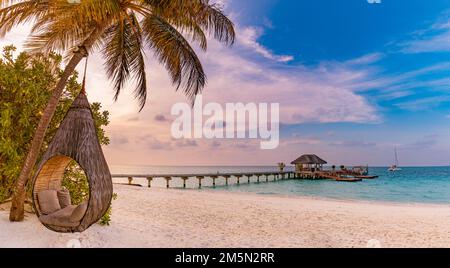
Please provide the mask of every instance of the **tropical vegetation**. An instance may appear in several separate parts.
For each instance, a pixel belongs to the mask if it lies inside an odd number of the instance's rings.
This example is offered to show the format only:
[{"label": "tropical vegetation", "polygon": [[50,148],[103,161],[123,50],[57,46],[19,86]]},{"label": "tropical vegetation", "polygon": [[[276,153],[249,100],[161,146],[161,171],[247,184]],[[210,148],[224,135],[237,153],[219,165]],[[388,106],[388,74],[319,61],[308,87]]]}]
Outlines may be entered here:
[{"label": "tropical vegetation", "polygon": [[[0,61],[0,204],[10,200],[14,189],[14,184],[20,172],[22,163],[26,155],[34,131],[37,126],[43,111],[51,96],[52,90],[62,71],[59,67],[63,57],[52,52],[47,57],[42,54],[31,54],[23,52],[16,57],[14,57],[15,47],[7,46],[3,50]],[[48,130],[44,139],[44,144],[39,153],[40,158],[64,117],[71,104],[82,88],[77,81],[77,75],[76,71],[69,79]],[[66,170],[62,183],[70,192],[73,204],[79,204],[87,199],[89,194],[89,188],[87,179],[83,170],[73,161]],[[109,145],[109,140],[103,128],[109,124],[109,111],[102,111],[100,103],[92,103],[91,108],[98,137],[101,145]],[[109,222],[110,216],[110,212],[102,218],[102,222]]]},{"label": "tropical vegetation", "polygon": [[23,221],[23,206],[26,195],[25,187],[31,175],[45,138],[45,133],[51,122],[67,82],[80,61],[94,51],[98,51],[104,56],[106,72],[114,84],[116,100],[131,77],[135,83],[134,93],[142,110],[146,102],[147,87],[144,49],[151,50],[159,61],[166,67],[176,88],[182,90],[192,100],[206,85],[206,76],[201,63],[190,41],[203,50],[207,50],[207,34],[211,35],[215,39],[228,45],[234,44],[235,36],[233,23],[224,14],[219,6],[207,0],[84,0],[78,1],[56,0],[0,0],[0,37],[19,24],[26,23],[33,23],[31,35],[25,46],[31,51],[46,54],[56,51],[64,54],[67,60],[65,67],[52,91],[52,95],[41,116],[22,166],[21,171],[16,181],[10,216],[11,221]]}]

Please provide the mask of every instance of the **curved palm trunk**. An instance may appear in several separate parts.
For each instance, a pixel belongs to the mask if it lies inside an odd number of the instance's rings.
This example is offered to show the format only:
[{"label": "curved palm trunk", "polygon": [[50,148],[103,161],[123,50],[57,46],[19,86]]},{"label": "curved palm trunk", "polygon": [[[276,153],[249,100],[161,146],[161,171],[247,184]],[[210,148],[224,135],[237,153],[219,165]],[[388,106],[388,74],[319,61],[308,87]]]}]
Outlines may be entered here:
[{"label": "curved palm trunk", "polygon": [[74,54],[65,68],[63,73],[54,90],[40,120],[32,140],[30,149],[27,155],[20,174],[15,185],[15,191],[13,196],[9,219],[11,221],[22,221],[24,218],[24,204],[26,196],[26,186],[37,160],[45,135],[47,129],[55,113],[58,103],[69,78],[73,73],[76,67],[81,60],[86,57],[89,50],[97,39],[103,32],[103,28],[98,27]]}]

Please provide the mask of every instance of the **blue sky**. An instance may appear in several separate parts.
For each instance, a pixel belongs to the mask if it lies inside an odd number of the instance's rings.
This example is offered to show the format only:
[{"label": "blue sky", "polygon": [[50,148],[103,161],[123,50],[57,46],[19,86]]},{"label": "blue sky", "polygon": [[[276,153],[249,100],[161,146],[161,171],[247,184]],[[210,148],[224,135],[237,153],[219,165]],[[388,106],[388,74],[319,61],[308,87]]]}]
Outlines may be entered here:
[{"label": "blue sky", "polygon": [[[203,93],[203,102],[232,103],[280,103],[281,135],[280,147],[275,150],[260,150],[260,140],[173,140],[170,130],[174,118],[170,112],[173,104],[186,101],[186,97],[180,92],[175,91],[166,71],[152,55],[152,51],[146,51],[148,81],[150,90],[147,105],[140,114],[132,93],[132,84],[114,103],[112,86],[104,72],[102,55],[92,53],[89,63],[90,74],[87,78],[88,95],[91,101],[99,101],[111,114],[111,123],[106,130],[112,143],[104,149],[109,164],[170,165],[272,165],[281,161],[289,163],[301,154],[316,153],[333,165],[354,165],[367,164],[374,166],[388,165],[392,163],[394,146],[398,147],[400,165],[450,165],[450,19],[450,0],[382,0],[382,4],[370,4],[364,0],[214,0],[223,4],[226,12],[236,24],[237,42],[231,49],[210,39],[207,53],[197,51],[208,77],[208,83]],[[0,41],[0,45],[15,44],[20,51],[32,25],[27,25],[15,29]]]},{"label": "blue sky", "polygon": [[[292,55],[292,60],[281,63],[272,63],[270,67],[285,70],[300,68],[320,69],[324,65],[331,69],[344,64],[349,69],[354,71],[363,70],[369,73],[359,81],[352,81],[353,92],[362,97],[370,104],[377,119],[354,122],[347,120],[338,120],[330,123],[313,121],[282,125],[282,135],[286,138],[294,136],[325,142],[329,148],[308,146],[308,150],[316,150],[335,159],[339,153],[345,154],[359,150],[369,163],[376,165],[390,164],[393,146],[398,146],[404,165],[443,165],[450,164],[450,144],[447,138],[450,132],[450,1],[446,0],[425,1],[421,0],[383,0],[381,4],[370,4],[365,0],[349,0],[343,1],[333,0],[299,1],[277,0],[252,0],[242,1],[234,0],[227,7],[239,15],[239,23],[256,27],[263,33],[256,40],[275,55]],[[358,157],[353,157],[346,162],[355,161]]]},{"label": "blue sky", "polygon": [[[281,141],[278,149],[268,151],[260,150],[258,140],[214,140],[174,141],[170,135],[170,109],[173,104],[185,100],[182,94],[174,93],[165,71],[160,66],[149,61],[149,82],[152,86],[149,103],[142,113],[137,114],[134,102],[124,94],[116,104],[108,103],[109,98],[105,92],[93,92],[92,99],[101,101],[112,114],[112,123],[108,130],[113,142],[106,149],[108,161],[114,164],[198,165],[271,165],[281,161],[289,163],[301,154],[316,153],[332,164],[386,166],[392,164],[394,147],[398,147],[400,165],[450,165],[450,41],[450,0],[383,0],[381,4],[370,4],[365,0],[219,0],[236,25],[237,41],[231,50],[211,40],[207,54],[198,51],[208,76],[208,84],[203,93],[203,101],[223,103],[275,102],[280,104],[281,129]],[[87,81],[95,88],[109,88],[98,64],[89,68],[100,71],[98,77]],[[163,117],[168,120],[152,120]]]},{"label": "blue sky", "polygon": [[[385,52],[389,51],[388,43],[410,38],[415,31],[428,27],[430,23],[434,23],[439,16],[447,9],[450,1],[444,0],[427,1],[421,0],[404,1],[400,0],[386,0],[380,4],[369,4],[364,0],[349,0],[345,1],[331,0],[307,1],[289,1],[285,0],[275,1],[268,0],[270,8],[263,17],[273,25],[272,29],[268,28],[264,37],[259,40],[262,44],[285,53],[295,55],[299,62],[313,64],[323,60],[344,60],[354,58],[381,50]],[[250,5],[262,1],[248,1]],[[259,24],[264,25],[264,19]]]}]

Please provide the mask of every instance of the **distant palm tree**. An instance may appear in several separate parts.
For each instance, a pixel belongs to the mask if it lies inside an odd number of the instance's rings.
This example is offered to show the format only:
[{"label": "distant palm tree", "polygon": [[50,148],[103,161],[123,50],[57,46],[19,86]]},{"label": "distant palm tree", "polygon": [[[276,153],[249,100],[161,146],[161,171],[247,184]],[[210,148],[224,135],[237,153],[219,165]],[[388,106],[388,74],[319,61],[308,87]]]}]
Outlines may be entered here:
[{"label": "distant palm tree", "polygon": [[146,47],[153,50],[158,59],[167,69],[177,89],[182,88],[185,94],[192,100],[202,90],[206,82],[206,77],[201,64],[195,52],[183,35],[187,35],[205,51],[207,47],[207,34],[211,34],[214,38],[228,45],[233,45],[235,38],[234,25],[223,13],[218,5],[211,4],[209,0],[21,0],[0,0],[0,35],[3,36],[14,27],[22,23],[33,23],[32,33],[25,46],[32,51],[48,53],[54,51],[67,53],[68,61],[59,81],[53,90],[53,94],[45,110],[37,128],[17,182],[10,215],[10,221],[22,221],[24,216],[23,207],[26,194],[25,187],[30,177],[47,129],[67,81],[81,60],[93,51],[99,49],[103,55],[108,76],[114,81],[116,100],[126,81],[132,78],[136,81],[135,96],[139,99],[140,109],[144,107],[147,95],[147,87],[143,49]]},{"label": "distant palm tree", "polygon": [[286,167],[285,163],[281,162],[282,163],[278,163],[278,165],[280,172],[283,172],[285,167]]}]

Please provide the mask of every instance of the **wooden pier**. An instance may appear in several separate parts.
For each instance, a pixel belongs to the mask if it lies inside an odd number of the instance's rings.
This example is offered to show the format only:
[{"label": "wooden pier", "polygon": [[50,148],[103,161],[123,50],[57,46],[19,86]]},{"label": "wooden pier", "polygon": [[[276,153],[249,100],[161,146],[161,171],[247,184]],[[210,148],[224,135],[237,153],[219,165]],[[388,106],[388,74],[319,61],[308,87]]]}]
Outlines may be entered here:
[{"label": "wooden pier", "polygon": [[[294,179],[298,179],[295,172],[264,172],[256,173],[258,172],[244,173],[221,173],[199,174],[113,174],[111,178],[126,178],[128,181],[128,185],[134,185],[132,180],[140,178],[146,179],[148,183],[147,185],[149,188],[152,186],[152,182],[156,179],[164,179],[166,182],[166,188],[170,188],[170,182],[174,179],[178,179],[182,180],[182,187],[187,189],[187,181],[192,179],[198,180],[198,188],[202,188],[202,180],[209,179],[212,183],[212,187],[216,187],[218,180],[223,179],[225,183],[225,185],[229,185],[229,178],[235,178],[238,185],[243,183],[250,184],[252,178],[256,178],[256,183],[260,183],[263,177],[265,182],[271,181]],[[246,181],[242,181],[243,178]]]},{"label": "wooden pier", "polygon": [[298,159],[294,160],[291,164],[295,165],[295,171],[283,171],[286,166],[284,163],[278,163],[279,170],[274,172],[257,172],[235,173],[222,173],[192,174],[113,174],[111,178],[121,178],[128,179],[128,185],[135,185],[142,186],[139,184],[134,184],[133,180],[138,178],[147,180],[147,186],[152,188],[152,182],[156,179],[164,179],[166,188],[170,188],[172,180],[177,179],[182,180],[182,188],[187,188],[187,182],[190,180],[196,180],[198,183],[198,188],[202,188],[204,180],[211,181],[211,187],[216,187],[218,182],[222,181],[224,186],[228,186],[230,178],[234,178],[237,185],[244,184],[249,184],[256,181],[256,183],[283,180],[297,179],[316,180],[332,180],[340,182],[359,182],[368,179],[374,179],[378,177],[369,175],[369,166],[355,166],[348,170],[345,166],[341,166],[339,170],[333,165],[330,170],[324,170],[323,165],[328,163],[316,155],[301,155]]},{"label": "wooden pier", "polygon": [[297,171],[295,176],[301,179],[317,180],[324,179],[333,180],[343,182],[359,182],[364,180],[365,179],[375,179],[379,177],[377,176],[361,175],[357,173],[355,173],[351,171],[337,171],[325,170],[322,170],[313,172],[309,171]]},{"label": "wooden pier", "polygon": [[348,176],[340,176],[336,174],[331,174],[329,173],[323,172],[319,175],[325,179],[329,179],[337,181],[346,182],[358,182],[364,180],[361,178],[354,177]]},{"label": "wooden pier", "polygon": [[237,185],[244,184],[248,184],[252,183],[252,177],[254,183],[258,183],[265,182],[283,180],[299,179],[310,180],[333,180],[341,182],[359,182],[365,179],[374,179],[379,176],[360,175],[351,171],[317,170],[319,171],[288,171],[269,172],[233,173],[220,173],[198,174],[113,174],[112,178],[123,178],[128,180],[128,185],[137,185],[133,183],[133,179],[146,179],[148,188],[152,187],[152,182],[156,179],[164,179],[166,188],[171,188],[171,182],[175,179],[180,179],[182,182],[182,188],[187,188],[187,181],[192,180],[196,180],[199,189],[204,186],[203,182],[207,180],[211,182],[211,187],[216,187],[219,180],[223,181],[225,186],[228,186],[231,178],[235,179]]}]

